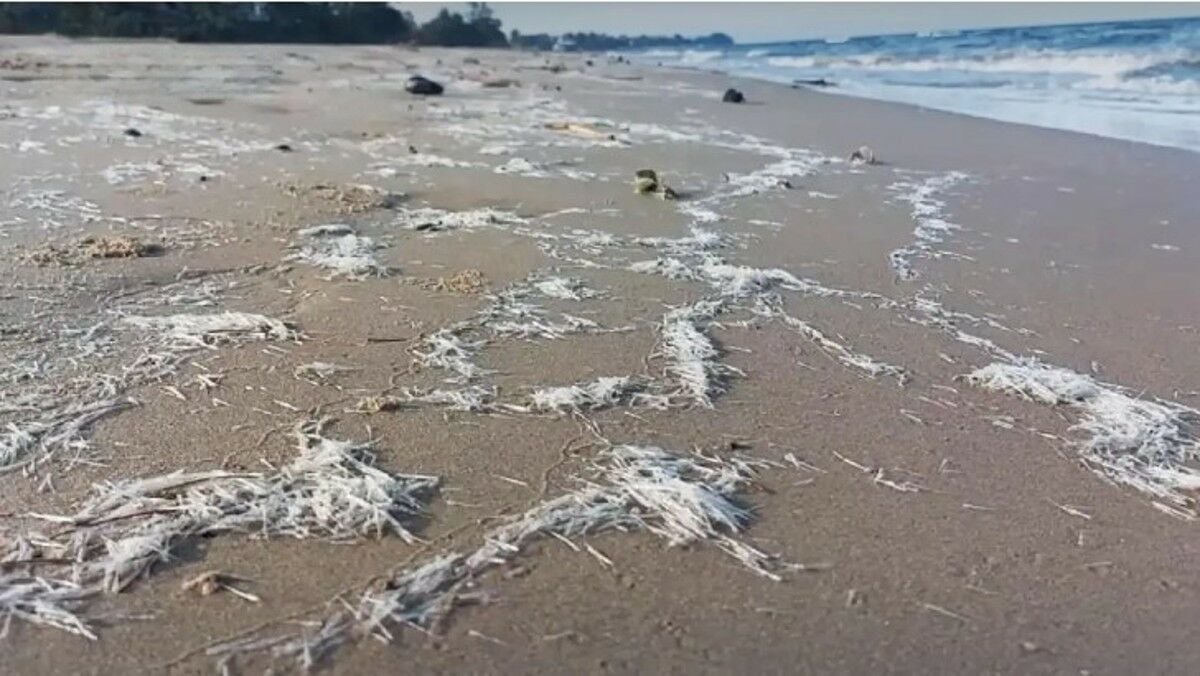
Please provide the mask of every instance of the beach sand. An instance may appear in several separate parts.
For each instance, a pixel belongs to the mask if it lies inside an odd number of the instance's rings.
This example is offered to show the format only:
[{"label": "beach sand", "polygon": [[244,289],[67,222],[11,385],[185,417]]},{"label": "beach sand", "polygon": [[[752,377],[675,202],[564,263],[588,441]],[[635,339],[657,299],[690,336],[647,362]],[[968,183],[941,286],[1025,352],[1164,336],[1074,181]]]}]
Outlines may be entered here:
[{"label": "beach sand", "polygon": [[[306,641],[315,667],[326,673],[736,672],[777,673],[1196,673],[1200,654],[1187,637],[1198,619],[1192,424],[1200,363],[1200,298],[1192,291],[1200,251],[1199,158],[1192,153],[997,122],[706,73],[631,66],[599,57],[380,47],[234,46],[3,38],[0,121],[5,212],[0,221],[0,459],[0,576],[1,673],[199,673],[302,669],[305,655],[265,639]],[[388,473],[438,478],[411,512],[385,507],[415,539],[364,528],[355,504],[313,504],[291,531],[246,519],[227,529],[188,500],[265,482],[298,481],[296,425],[329,416],[326,438],[373,443],[373,466]],[[38,578],[98,588],[87,573],[116,559],[103,544],[167,522],[194,530],[141,553],[150,565],[120,591],[61,601],[96,640],[24,621],[12,586]],[[591,488],[622,496],[611,512],[576,515],[595,533],[548,525],[489,550],[518,515]],[[110,482],[217,469],[233,475],[149,496],[126,495],[108,518],[67,520]],[[231,336],[174,334],[141,317],[231,313],[281,321]],[[608,377],[631,379],[579,410],[537,411],[535,391]],[[618,481],[612,448],[628,444],[723,473],[718,481],[692,471],[661,482],[662,456]],[[488,553],[428,591],[404,574],[448,554]],[[162,248],[142,257],[96,258],[85,238],[127,236]],[[184,582],[211,569],[247,580],[230,584],[259,600],[182,590]],[[407,621],[364,626],[362,615],[405,589]],[[680,196],[675,201],[633,192],[634,171],[650,168]],[[444,97],[415,98],[402,85],[415,72],[446,84]],[[364,413],[359,401],[388,395],[399,409]],[[1004,374],[1032,400],[987,388]],[[882,160],[869,166],[846,161],[864,143]],[[466,351],[439,361],[438,336]],[[746,92],[744,105],[720,102],[728,86]],[[712,520],[742,507],[736,531]],[[91,533],[92,545],[69,546],[70,532]],[[319,377],[311,363],[345,367]],[[457,393],[458,407],[428,393]],[[338,223],[338,234],[302,232]]]}]

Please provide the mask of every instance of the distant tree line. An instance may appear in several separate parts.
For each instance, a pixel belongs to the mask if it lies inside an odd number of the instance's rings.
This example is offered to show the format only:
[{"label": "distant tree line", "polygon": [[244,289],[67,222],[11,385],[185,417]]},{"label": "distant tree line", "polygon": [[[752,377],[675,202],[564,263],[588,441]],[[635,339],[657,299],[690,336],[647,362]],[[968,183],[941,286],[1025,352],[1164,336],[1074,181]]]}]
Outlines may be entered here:
[{"label": "distant tree line", "polygon": [[690,38],[677,34],[670,36],[661,36],[643,35],[631,37],[623,36],[613,36],[591,32],[585,33],[565,33],[558,40],[558,48],[567,51],[592,51],[631,50],[666,47],[675,48],[700,47],[728,47],[734,44],[732,37],[723,33],[713,33],[709,35]]},{"label": "distant tree line", "polygon": [[493,16],[492,11],[485,3],[471,3],[466,19],[460,14],[450,12],[444,8],[432,19],[419,27],[416,31],[414,40],[417,44],[455,47],[508,47],[509,43],[501,27],[501,22]]},{"label": "distant tree line", "polygon": [[509,41],[512,47],[536,50],[587,51],[613,51],[668,47],[676,48],[699,47],[728,47],[734,44],[733,38],[723,33],[713,33],[709,35],[690,38],[679,35],[665,36],[646,35],[634,36],[614,36],[591,32],[568,33],[558,36],[543,33],[535,34],[523,34],[517,30],[510,32]]},{"label": "distant tree line", "polygon": [[485,3],[472,3],[467,17],[444,10],[427,23],[418,26],[410,14],[398,11],[386,3],[317,2],[309,3],[277,3],[259,2],[205,3],[168,2],[148,3],[24,3],[0,2],[0,33],[17,34],[55,33],[75,37],[167,38],[187,42],[328,43],[408,43],[455,46],[507,46],[507,37]]},{"label": "distant tree line", "polygon": [[594,33],[571,33],[558,37],[547,34],[524,35],[515,30],[508,37],[486,3],[471,2],[466,16],[443,9],[429,21],[418,25],[410,13],[400,11],[386,3],[317,2],[305,3],[235,2],[223,3],[152,2],[144,3],[101,3],[0,2],[0,34],[35,34],[54,33],[75,37],[166,38],[186,42],[274,43],[347,43],[370,44],[411,43],[420,45],[462,47],[512,47],[535,50],[598,51],[655,47],[724,46],[734,43],[729,36],[719,33],[693,39],[680,36],[611,36]]},{"label": "distant tree line", "polygon": [[547,51],[553,49],[558,41],[558,37],[547,33],[531,34],[522,34],[519,30],[513,29],[510,34],[509,39],[510,45],[515,48],[542,51]]}]

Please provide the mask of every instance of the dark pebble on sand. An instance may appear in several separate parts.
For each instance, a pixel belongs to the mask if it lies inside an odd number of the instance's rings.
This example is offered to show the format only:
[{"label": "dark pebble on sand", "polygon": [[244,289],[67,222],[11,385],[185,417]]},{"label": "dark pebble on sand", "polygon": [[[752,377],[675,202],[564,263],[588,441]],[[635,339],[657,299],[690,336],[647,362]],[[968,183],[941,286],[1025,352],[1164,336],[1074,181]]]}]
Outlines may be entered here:
[{"label": "dark pebble on sand", "polygon": [[130,137],[137,138],[144,136],[140,130],[131,127],[124,130],[124,135]]},{"label": "dark pebble on sand", "polygon": [[726,103],[743,103],[745,100],[743,93],[738,90],[730,88],[723,93],[722,101]]},{"label": "dark pebble on sand", "polygon": [[422,95],[441,95],[444,90],[442,85],[430,79],[418,75],[409,78],[405,85],[405,90],[411,94]]}]

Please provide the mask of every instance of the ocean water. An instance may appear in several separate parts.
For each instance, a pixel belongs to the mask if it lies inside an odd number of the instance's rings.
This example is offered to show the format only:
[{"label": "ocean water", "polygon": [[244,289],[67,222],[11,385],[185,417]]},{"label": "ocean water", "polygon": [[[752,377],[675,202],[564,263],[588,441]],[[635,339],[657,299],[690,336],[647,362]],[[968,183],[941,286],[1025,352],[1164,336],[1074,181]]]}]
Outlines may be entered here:
[{"label": "ocean water", "polygon": [[1195,18],[969,30],[857,37],[839,41],[815,40],[741,45],[725,50],[648,50],[637,55],[637,60],[703,68],[782,82],[823,78],[836,84],[827,91],[913,104],[994,119],[1095,134],[1103,136],[1200,151],[1200,19]]}]

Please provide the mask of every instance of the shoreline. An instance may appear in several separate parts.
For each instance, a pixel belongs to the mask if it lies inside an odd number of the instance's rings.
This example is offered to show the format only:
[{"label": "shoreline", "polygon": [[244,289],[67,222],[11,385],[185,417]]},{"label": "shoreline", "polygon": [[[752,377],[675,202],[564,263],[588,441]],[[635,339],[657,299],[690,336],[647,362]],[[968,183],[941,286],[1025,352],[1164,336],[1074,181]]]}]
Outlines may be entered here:
[{"label": "shoreline", "polygon": [[[1200,246],[1194,191],[1200,159],[1151,146],[703,73],[585,63],[586,55],[554,55],[568,70],[545,70],[543,55],[470,50],[85,43],[28,39],[0,43],[53,61],[29,80],[2,84],[11,99],[0,127],[9,205],[0,254],[16,272],[0,291],[4,322],[0,398],[0,455],[22,464],[0,476],[0,547],[34,531],[3,569],[58,579],[69,570],[28,560],[75,555],[84,585],[109,566],[126,589],[74,600],[65,586],[52,601],[98,637],[92,641],[15,617],[3,647],[21,673],[144,671],[171,662],[171,673],[206,673],[223,660],[244,671],[316,660],[331,673],[392,673],[400,662],[428,672],[667,671],[686,664],[703,673],[818,671],[913,673],[935,664],[1007,673],[1193,672],[1200,658],[1184,636],[1196,617],[1189,422],[1200,364],[1200,300],[1188,292]],[[103,258],[91,253],[96,237],[131,237],[163,247],[155,255]],[[126,559],[98,547],[72,551],[60,528],[81,528],[129,547]],[[182,588],[207,570],[260,600]],[[444,97],[412,98],[401,86],[412,71],[444,82]],[[632,191],[634,172],[651,167],[678,199]],[[865,142],[883,163],[850,164],[845,157]],[[85,424],[71,405],[113,402]],[[750,104],[721,104],[726,86],[746,90]],[[186,488],[146,487],[179,470]],[[148,532],[162,548],[139,549]]]},{"label": "shoreline", "polygon": [[948,33],[863,36],[832,44],[824,41],[783,43],[772,46],[745,45],[715,50],[666,50],[645,58],[665,63],[723,70],[788,84],[803,78],[831,79],[853,95],[897,101],[1000,120],[1075,131],[1195,151],[1200,150],[1200,139],[1185,121],[1200,111],[1195,78],[1186,46],[1199,23],[1195,16],[1137,21],[1092,22],[1068,26],[1037,26],[953,31]]},{"label": "shoreline", "polygon": [[900,106],[923,112],[963,117],[984,122],[1079,136],[1104,142],[1114,142],[1194,155],[1200,154],[1200,149],[1154,143],[1149,141],[1109,136],[1097,133],[1035,124],[1028,122],[1005,120],[902,101],[878,98],[841,90],[837,86],[817,87],[749,75],[734,74],[714,69],[707,69],[696,66],[639,64],[643,67],[687,74],[696,74],[771,86],[845,98],[853,101]]}]

